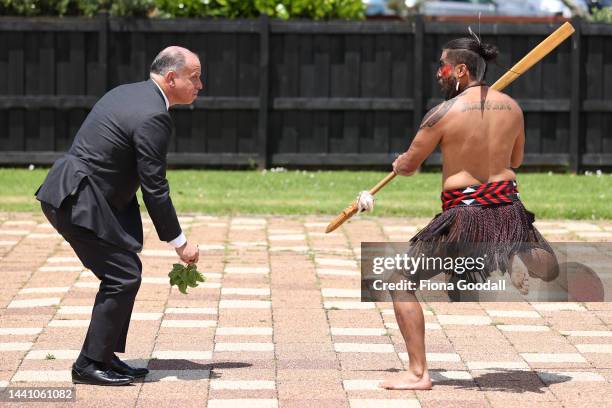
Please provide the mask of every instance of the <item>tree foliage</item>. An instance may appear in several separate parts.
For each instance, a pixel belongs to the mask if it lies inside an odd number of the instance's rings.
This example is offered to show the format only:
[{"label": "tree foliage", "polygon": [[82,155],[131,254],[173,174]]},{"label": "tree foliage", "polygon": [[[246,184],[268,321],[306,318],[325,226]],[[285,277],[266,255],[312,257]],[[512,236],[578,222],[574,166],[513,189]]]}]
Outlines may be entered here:
[{"label": "tree foliage", "polygon": [[266,14],[273,18],[285,19],[298,18],[319,20],[334,19],[359,20],[364,18],[364,6],[361,0],[98,0],[0,0],[0,14],[5,15],[32,16],[86,16],[91,17],[106,10],[111,16],[137,17],[179,18],[183,17],[198,18],[203,17],[232,18],[253,18]]}]

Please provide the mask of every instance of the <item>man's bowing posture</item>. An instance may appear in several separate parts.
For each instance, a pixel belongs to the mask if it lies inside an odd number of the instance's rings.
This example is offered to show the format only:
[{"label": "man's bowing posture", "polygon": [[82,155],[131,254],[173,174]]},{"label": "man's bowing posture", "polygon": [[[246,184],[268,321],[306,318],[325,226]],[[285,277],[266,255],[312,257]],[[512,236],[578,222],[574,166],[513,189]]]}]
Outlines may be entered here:
[{"label": "man's bowing posture", "polygon": [[119,359],[115,353],[123,353],[135,298],[140,286],[142,265],[136,253],[142,250],[143,240],[142,223],[136,193],[140,186],[146,207],[160,239],[172,245],[183,262],[196,263],[200,254],[197,246],[187,241],[182,231],[170,197],[166,173],[166,153],[172,130],[172,121],[168,111],[169,106],[192,103],[202,87],[199,57],[186,49],[174,46],[163,49],[152,62],[149,81],[123,85],[112,89],[96,103],[79,130],[69,151],[54,164],[36,195],[48,220],[69,243],[79,258],[101,281],[92,312],[91,321],[81,353],[72,368],[72,382],[99,385],[123,385],[147,374],[148,370],[130,367]]}]

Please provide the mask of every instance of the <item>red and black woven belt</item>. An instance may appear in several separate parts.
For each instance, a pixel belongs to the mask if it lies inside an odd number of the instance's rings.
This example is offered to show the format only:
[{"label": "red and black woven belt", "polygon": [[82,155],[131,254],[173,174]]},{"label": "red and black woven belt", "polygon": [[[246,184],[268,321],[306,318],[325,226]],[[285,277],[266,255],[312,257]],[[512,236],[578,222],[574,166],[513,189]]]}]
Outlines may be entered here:
[{"label": "red and black woven belt", "polygon": [[444,211],[454,207],[461,206],[494,206],[502,204],[508,204],[519,199],[519,194],[517,190],[517,186],[515,181],[510,180],[508,181],[502,181],[470,186],[458,189],[444,191],[441,193],[442,207]]}]

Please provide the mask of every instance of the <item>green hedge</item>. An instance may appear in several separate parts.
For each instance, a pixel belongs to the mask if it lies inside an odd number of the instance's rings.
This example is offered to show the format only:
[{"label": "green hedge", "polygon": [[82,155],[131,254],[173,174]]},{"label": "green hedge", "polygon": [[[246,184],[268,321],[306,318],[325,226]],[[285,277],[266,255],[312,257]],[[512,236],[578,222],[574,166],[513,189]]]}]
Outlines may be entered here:
[{"label": "green hedge", "polygon": [[253,18],[265,13],[274,18],[287,19],[291,18],[360,20],[364,18],[364,6],[361,0],[98,0],[0,0],[0,15],[37,16],[94,16],[102,11],[107,11],[113,16],[170,18],[181,17]]},{"label": "green hedge", "polygon": [[598,9],[593,9],[592,12],[592,19],[594,22],[601,23],[612,24],[612,7],[604,7],[606,8]]}]

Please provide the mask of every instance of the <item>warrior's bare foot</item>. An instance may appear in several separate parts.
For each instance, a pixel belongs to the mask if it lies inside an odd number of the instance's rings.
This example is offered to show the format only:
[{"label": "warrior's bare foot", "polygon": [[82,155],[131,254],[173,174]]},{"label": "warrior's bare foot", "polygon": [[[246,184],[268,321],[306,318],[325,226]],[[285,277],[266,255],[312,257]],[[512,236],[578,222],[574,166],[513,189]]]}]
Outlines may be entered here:
[{"label": "warrior's bare foot", "polygon": [[393,390],[430,390],[432,387],[432,383],[427,371],[420,377],[409,371],[406,371],[399,374],[395,375],[380,383],[378,387]]},{"label": "warrior's bare foot", "polygon": [[514,267],[511,272],[510,277],[513,284],[519,291],[523,295],[527,295],[529,292],[529,274],[524,268],[518,268]]}]

